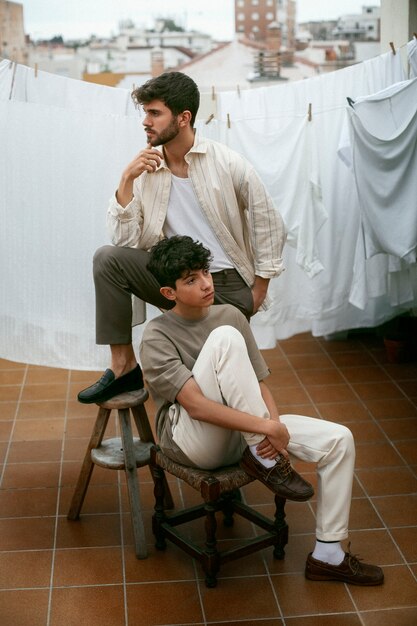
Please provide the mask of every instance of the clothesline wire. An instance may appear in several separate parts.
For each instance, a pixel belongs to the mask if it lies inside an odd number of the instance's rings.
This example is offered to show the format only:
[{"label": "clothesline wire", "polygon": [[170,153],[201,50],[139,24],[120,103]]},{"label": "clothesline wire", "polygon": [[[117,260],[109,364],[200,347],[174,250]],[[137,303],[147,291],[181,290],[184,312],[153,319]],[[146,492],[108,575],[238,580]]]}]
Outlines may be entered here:
[{"label": "clothesline wire", "polygon": [[[314,116],[333,111],[346,108],[346,104],[332,106],[328,108],[315,109],[311,102],[307,102],[308,109],[307,113],[303,110],[302,112],[286,111],[281,112],[275,115],[269,115],[265,118],[265,115],[239,117],[233,118],[234,122],[246,121],[263,119],[278,119],[286,116],[294,118],[294,117],[298,117],[302,118],[309,114],[311,110],[314,112]],[[396,49],[397,51],[407,46],[412,41],[417,41],[417,37],[414,37],[411,41],[403,44]],[[216,115],[212,114],[205,124],[210,123],[211,119],[216,119]],[[232,121],[228,112],[227,127],[230,128],[230,122]],[[226,123],[226,120],[222,119],[217,119],[218,122]],[[241,93],[239,89],[238,95],[241,99]],[[376,58],[382,55],[376,55],[371,58]]]},{"label": "clothesline wire", "polygon": [[[267,119],[280,119],[284,117],[301,118],[305,117],[308,113],[305,110],[298,112],[291,110],[283,111],[278,114],[272,115],[268,115]],[[346,104],[333,106],[326,108],[316,109],[313,107],[314,116],[346,108]],[[234,122],[247,121],[265,119],[265,114],[259,115],[232,118]],[[13,91],[17,62],[10,60],[10,65],[13,69],[9,96],[9,100],[11,100]],[[226,113],[228,117],[227,121],[222,119],[217,119],[218,122],[227,123],[229,129],[231,120],[230,113]],[[212,119],[216,119],[216,117],[213,113],[206,122],[206,124],[210,123]],[[396,48],[399,50],[407,46],[411,42],[407,42]],[[35,72],[35,70],[29,66],[25,66],[29,69]],[[311,102],[306,102],[307,106],[311,107]],[[239,97],[241,97],[240,88],[238,92]],[[0,62],[7,59],[0,58]],[[372,58],[376,58],[381,55],[376,55]],[[415,37],[410,41],[416,41]]]},{"label": "clothesline wire", "polygon": [[[265,115],[265,112],[262,114],[254,116],[245,116],[233,117],[230,121],[234,122],[263,120],[278,119],[285,117],[289,117],[294,118],[294,117],[301,118],[306,117],[308,112],[306,106],[306,110],[302,112],[295,112],[290,110],[281,112],[282,113],[271,115]],[[312,108],[312,116],[314,119],[314,116],[346,108],[346,104],[340,104],[342,105],[332,106],[327,108],[317,109]],[[216,118],[213,114],[212,120],[214,119],[219,122],[227,124],[227,120],[222,118]]]},{"label": "clothesline wire", "polygon": [[[410,43],[414,41],[417,43],[417,37],[413,37],[411,40],[403,44],[397,48],[396,47],[396,51],[400,50],[404,48]],[[382,55],[380,54],[386,54],[390,51],[393,55],[394,53],[390,49],[389,51],[375,55],[366,61],[370,61]],[[214,85],[210,91],[202,92],[205,94],[212,94],[214,89],[215,93],[216,89]],[[239,85],[237,87],[237,92],[240,99],[242,92]],[[221,91],[216,92],[218,93],[222,93]],[[303,79],[305,80],[309,80],[308,77],[307,79]],[[300,114],[304,116],[304,113]],[[300,81],[296,81],[294,82],[298,82]],[[314,78],[316,77],[311,77]]]}]

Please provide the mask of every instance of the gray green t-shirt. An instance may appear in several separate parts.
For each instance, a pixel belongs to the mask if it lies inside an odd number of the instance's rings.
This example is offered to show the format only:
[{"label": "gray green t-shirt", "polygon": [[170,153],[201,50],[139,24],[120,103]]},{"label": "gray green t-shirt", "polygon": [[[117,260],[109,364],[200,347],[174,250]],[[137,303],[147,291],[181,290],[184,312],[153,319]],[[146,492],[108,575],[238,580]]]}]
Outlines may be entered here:
[{"label": "gray green t-shirt", "polygon": [[234,327],[241,332],[245,340],[250,360],[259,381],[269,376],[269,370],[258,348],[247,320],[239,310],[231,305],[224,305],[212,305],[208,311],[208,315],[202,320],[187,320],[170,311],[150,321],[144,331],[140,351],[140,358],[144,376],[152,396],[155,402],[157,411],[156,420],[156,430],[159,438],[162,425],[169,406],[175,402],[178,393],[188,379],[192,377],[192,370],[199,354],[210,333],[219,326],[229,325]]}]

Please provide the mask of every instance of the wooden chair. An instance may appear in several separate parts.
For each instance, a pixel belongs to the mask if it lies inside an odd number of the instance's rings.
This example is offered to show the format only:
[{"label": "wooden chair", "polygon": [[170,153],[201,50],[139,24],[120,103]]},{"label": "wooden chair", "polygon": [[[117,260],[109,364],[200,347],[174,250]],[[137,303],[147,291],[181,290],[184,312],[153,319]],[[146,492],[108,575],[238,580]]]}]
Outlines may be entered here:
[{"label": "wooden chair", "polygon": [[[284,548],[288,541],[288,527],[285,521],[285,499],[275,495],[275,520],[270,520],[241,501],[239,488],[255,480],[237,465],[222,468],[212,471],[196,469],[181,465],[168,458],[156,445],[151,450],[151,468],[154,475],[155,510],[153,517],[153,530],[156,540],[156,548],[162,550],[166,549],[166,539],[174,543],[202,564],[205,575],[206,587],[215,587],[217,583],[217,573],[223,563],[245,556],[269,546],[274,546],[274,556],[278,559],[284,559]],[[219,510],[223,512],[225,526],[233,526],[233,513],[239,514],[267,532],[254,538],[244,540],[239,546],[228,550],[219,551],[216,536],[217,525],[216,514]],[[199,492],[204,501],[202,504],[167,515],[164,503],[165,493],[164,470],[184,481]],[[205,517],[205,545],[201,547],[177,531],[176,527],[201,517]]]},{"label": "wooden chair", "polygon": [[[118,395],[105,402],[98,404],[99,408],[96,420],[87,449],[67,517],[70,520],[78,520],[95,464],[107,469],[125,470],[131,514],[136,556],[141,559],[147,557],[147,549],[141,510],[139,486],[137,475],[137,468],[148,465],[150,461],[150,449],[155,442],[144,404],[148,397],[148,392],[144,389],[129,392]],[[121,437],[103,440],[112,409],[117,410]],[[168,486],[163,478],[165,505],[168,509],[173,507],[173,502]],[[130,412],[131,412],[140,438],[133,437]]]}]

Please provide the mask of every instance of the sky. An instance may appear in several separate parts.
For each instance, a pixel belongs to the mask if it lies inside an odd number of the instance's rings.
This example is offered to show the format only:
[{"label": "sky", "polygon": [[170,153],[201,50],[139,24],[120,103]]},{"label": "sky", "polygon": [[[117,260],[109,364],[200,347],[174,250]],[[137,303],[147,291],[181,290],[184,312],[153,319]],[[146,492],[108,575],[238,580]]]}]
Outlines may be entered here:
[{"label": "sky", "polygon": [[[121,19],[130,19],[138,26],[152,27],[156,17],[170,17],[186,29],[203,31],[218,39],[232,39],[234,31],[234,0],[70,0],[66,2],[59,0],[16,0],[23,4],[25,32],[33,39],[45,39],[61,34],[65,39],[86,38],[93,34],[103,38],[118,33],[118,24]],[[363,0],[297,0],[297,22],[338,18],[341,14],[360,13],[363,4],[380,5],[380,0],[369,1]]]}]

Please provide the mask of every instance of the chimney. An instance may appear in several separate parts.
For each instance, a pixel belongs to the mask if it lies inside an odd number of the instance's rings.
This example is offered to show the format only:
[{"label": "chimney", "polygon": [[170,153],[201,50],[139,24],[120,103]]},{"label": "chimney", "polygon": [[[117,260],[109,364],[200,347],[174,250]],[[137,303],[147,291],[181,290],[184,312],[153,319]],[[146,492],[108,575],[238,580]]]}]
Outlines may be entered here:
[{"label": "chimney", "polygon": [[281,47],[281,27],[276,21],[272,21],[267,27],[266,41],[266,45],[268,50],[279,51]]},{"label": "chimney", "polygon": [[151,73],[152,77],[156,77],[164,72],[164,59],[163,50],[160,48],[154,48],[151,52]]}]

